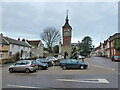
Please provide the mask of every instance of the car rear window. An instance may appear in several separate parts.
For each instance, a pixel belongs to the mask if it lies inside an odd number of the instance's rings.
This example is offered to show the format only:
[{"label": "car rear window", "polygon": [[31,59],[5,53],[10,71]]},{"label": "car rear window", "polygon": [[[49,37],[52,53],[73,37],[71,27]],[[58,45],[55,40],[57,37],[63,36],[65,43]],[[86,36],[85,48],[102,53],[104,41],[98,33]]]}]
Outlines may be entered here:
[{"label": "car rear window", "polygon": [[27,61],[26,60],[26,64],[29,64],[31,62]]}]

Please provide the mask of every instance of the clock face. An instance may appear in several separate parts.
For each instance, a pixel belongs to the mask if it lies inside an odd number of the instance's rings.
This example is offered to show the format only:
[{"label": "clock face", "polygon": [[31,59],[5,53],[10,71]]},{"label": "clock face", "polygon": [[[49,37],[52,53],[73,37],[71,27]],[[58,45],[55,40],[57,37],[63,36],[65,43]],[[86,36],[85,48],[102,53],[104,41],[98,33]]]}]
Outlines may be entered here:
[{"label": "clock face", "polygon": [[65,30],[65,34],[67,35],[68,34],[68,30]]}]

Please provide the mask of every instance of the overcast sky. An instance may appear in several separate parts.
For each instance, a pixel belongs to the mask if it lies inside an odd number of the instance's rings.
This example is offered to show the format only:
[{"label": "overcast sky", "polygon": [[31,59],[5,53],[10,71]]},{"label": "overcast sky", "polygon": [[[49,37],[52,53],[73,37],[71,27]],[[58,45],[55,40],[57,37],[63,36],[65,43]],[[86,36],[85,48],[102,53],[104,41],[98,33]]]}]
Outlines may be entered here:
[{"label": "overcast sky", "polygon": [[60,2],[49,3],[37,2],[39,3],[21,2],[16,3],[14,2],[4,2],[2,5],[2,33],[6,36],[16,39],[19,38],[17,37],[24,38],[29,40],[36,39],[40,39],[40,33],[47,27],[52,26],[56,28],[61,32],[62,30],[62,26],[64,25],[65,21],[66,10],[69,10],[69,23],[72,27],[72,43],[78,42],[78,40],[81,41],[85,36],[89,36],[91,37],[93,41],[93,45],[98,46],[100,42],[102,42],[107,39],[110,35],[112,35],[117,32],[118,32],[118,3],[112,2],[102,2],[104,3],[96,2],[98,3],[92,2],[77,2],[73,3],[69,2],[58,3]]}]

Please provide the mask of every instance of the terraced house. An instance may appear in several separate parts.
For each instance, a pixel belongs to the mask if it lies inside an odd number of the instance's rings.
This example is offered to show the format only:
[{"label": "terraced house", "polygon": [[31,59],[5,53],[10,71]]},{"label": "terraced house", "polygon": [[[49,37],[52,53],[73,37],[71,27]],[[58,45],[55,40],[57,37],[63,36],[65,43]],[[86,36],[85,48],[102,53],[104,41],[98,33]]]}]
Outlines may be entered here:
[{"label": "terraced house", "polygon": [[[111,56],[120,56],[120,33],[115,33],[115,34],[111,36],[106,40],[105,39],[104,43],[100,43],[100,44],[96,49],[96,55],[99,56],[104,56],[108,58],[111,58]],[[97,54],[97,52],[98,52],[98,53]]]},{"label": "terraced house", "polygon": [[109,58],[112,56],[120,56],[120,33],[118,33],[114,34],[113,36],[111,36],[104,42],[105,46],[105,56]]},{"label": "terraced house", "polygon": [[31,54],[31,58],[37,58],[45,56],[43,55],[44,51],[44,45],[41,40],[26,40],[31,47],[31,51],[30,49]]},{"label": "terraced house", "polygon": [[1,41],[0,46],[1,44],[0,53],[0,57],[1,55],[0,59],[2,62],[6,61],[10,58],[11,58],[16,55],[19,56],[20,59],[25,59],[30,58],[30,48],[29,44],[28,44],[25,42],[18,40],[20,39],[16,40],[8,37],[4,37],[1,33],[0,35],[0,39]]},{"label": "terraced house", "polygon": [[1,64],[3,59],[4,60],[8,59],[8,55],[9,45],[7,41],[2,37],[2,34],[0,34],[0,62]]}]

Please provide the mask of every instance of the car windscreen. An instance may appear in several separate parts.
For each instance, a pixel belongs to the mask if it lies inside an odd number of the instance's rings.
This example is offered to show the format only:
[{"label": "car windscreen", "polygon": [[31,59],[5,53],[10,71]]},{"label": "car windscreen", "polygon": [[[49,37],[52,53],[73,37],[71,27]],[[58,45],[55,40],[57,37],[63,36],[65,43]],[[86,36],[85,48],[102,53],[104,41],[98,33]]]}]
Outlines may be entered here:
[{"label": "car windscreen", "polygon": [[36,64],[36,61],[32,61],[31,64]]}]

